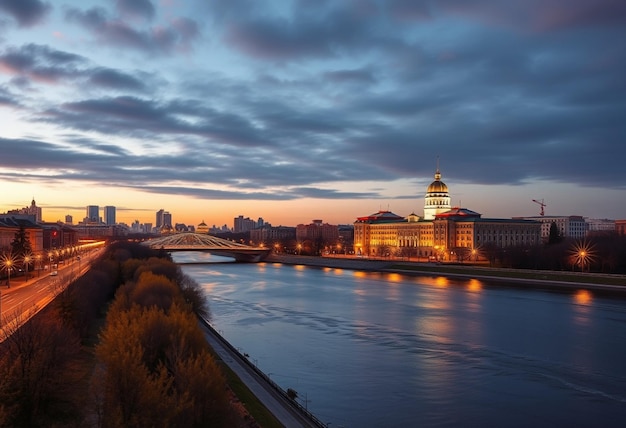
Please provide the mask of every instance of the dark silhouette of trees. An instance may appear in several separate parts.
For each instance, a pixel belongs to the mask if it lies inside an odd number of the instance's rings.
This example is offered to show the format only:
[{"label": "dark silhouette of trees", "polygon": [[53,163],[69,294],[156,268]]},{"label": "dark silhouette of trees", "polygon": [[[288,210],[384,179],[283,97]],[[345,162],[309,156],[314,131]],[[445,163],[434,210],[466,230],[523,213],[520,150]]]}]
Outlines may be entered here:
[{"label": "dark silhouette of trees", "polygon": [[18,257],[22,257],[25,255],[32,253],[32,246],[30,241],[26,233],[24,226],[21,224],[19,230],[15,233],[15,237],[11,243],[11,250],[12,254]]},{"label": "dark silhouette of trees", "polygon": [[[113,244],[88,272],[61,291],[53,303],[27,321],[16,319],[1,326],[8,338],[0,345],[0,426],[43,426],[162,427],[241,426],[230,402],[231,396],[221,371],[209,353],[209,347],[199,326],[197,314],[208,317],[209,312],[206,300],[197,283],[184,275],[168,257],[161,259],[154,257],[159,253],[132,243],[119,242]],[[95,329],[113,295],[99,342],[95,348],[96,362],[91,351]]]},{"label": "dark silhouette of trees", "polygon": [[548,243],[549,245],[556,244],[562,241],[564,239],[563,238],[557,225],[556,222],[552,222],[550,226],[549,232]]},{"label": "dark silhouette of trees", "polygon": [[32,318],[26,323],[19,317],[10,320],[8,324],[3,324],[3,330],[8,336],[0,348],[0,426],[27,426],[31,427],[48,426],[51,421],[72,420],[80,414],[82,400],[79,394],[81,380],[85,373],[80,364],[80,341],[75,331],[63,324],[60,318],[51,311],[45,315],[39,315]]}]

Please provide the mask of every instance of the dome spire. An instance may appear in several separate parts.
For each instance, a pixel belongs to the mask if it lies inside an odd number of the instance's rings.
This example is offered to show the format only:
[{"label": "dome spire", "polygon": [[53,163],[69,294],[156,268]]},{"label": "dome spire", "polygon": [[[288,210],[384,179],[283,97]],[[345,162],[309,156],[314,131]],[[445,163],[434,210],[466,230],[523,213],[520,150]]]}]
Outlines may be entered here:
[{"label": "dome spire", "polygon": [[441,173],[439,169],[439,158],[437,155],[437,168],[434,176],[435,180],[428,186],[425,196],[424,215],[424,220],[433,220],[436,215],[450,210],[450,198],[447,185],[441,181]]}]

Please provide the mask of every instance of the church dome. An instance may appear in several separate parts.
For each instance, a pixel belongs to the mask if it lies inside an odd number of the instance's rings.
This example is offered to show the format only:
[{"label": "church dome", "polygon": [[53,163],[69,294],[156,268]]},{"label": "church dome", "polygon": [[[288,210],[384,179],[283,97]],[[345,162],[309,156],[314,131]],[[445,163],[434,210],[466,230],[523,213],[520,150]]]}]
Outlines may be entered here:
[{"label": "church dome", "polygon": [[448,186],[440,180],[441,176],[441,175],[438,169],[435,174],[435,181],[434,181],[429,185],[427,189],[427,193],[448,193]]}]

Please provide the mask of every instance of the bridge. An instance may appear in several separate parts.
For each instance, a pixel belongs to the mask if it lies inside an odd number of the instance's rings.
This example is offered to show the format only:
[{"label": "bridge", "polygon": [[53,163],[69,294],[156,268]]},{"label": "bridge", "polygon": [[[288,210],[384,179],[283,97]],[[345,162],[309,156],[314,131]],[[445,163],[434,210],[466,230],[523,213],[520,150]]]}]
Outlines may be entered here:
[{"label": "bridge", "polygon": [[169,252],[178,251],[199,251],[221,256],[232,257],[239,262],[258,262],[264,259],[269,253],[271,249],[262,247],[253,247],[239,243],[204,234],[186,232],[173,234],[144,241],[142,244],[157,250],[164,250]]}]

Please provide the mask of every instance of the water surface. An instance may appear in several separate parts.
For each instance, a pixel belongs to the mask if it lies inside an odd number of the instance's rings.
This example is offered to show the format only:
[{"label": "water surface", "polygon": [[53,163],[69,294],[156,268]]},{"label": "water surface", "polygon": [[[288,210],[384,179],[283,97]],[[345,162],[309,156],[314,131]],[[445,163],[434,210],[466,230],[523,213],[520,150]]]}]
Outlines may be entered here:
[{"label": "water surface", "polygon": [[[184,266],[184,271],[200,283],[209,298],[213,326],[282,387],[298,390],[301,403],[330,426],[358,427],[547,426],[623,426],[626,419],[626,300],[597,296],[587,291],[557,292],[491,284],[482,281],[410,276],[273,264],[222,264]],[[205,259],[214,261],[220,258],[190,253],[175,254],[177,260]]]}]

